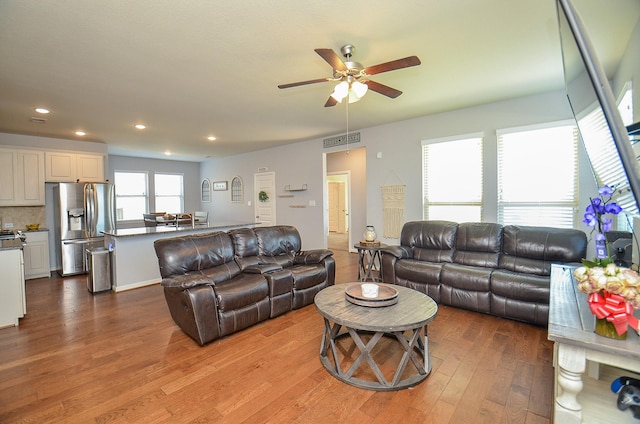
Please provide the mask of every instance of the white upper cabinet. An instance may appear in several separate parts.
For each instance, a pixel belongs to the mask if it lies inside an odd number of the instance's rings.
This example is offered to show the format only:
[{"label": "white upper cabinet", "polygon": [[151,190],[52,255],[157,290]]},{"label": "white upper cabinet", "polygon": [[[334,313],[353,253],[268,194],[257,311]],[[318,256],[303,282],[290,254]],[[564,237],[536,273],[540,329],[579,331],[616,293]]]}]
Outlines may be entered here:
[{"label": "white upper cabinet", "polygon": [[45,171],[44,162],[44,153],[40,151],[0,148],[0,206],[22,206],[45,205],[45,194],[44,175]]},{"label": "white upper cabinet", "polygon": [[85,153],[57,152],[45,152],[46,168],[46,182],[73,182],[77,181],[88,182],[100,182],[105,181],[104,170],[104,155]]}]

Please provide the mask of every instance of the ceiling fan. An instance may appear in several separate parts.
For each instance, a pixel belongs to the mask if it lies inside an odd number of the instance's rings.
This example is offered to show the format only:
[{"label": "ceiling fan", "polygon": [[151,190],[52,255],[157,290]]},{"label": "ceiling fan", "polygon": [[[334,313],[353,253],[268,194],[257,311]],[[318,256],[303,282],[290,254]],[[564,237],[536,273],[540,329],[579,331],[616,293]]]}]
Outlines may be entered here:
[{"label": "ceiling fan", "polygon": [[342,60],[334,50],[323,48],[314,50],[333,68],[333,76],[329,77],[279,85],[278,88],[282,89],[323,82],[340,81],[324,106],[329,107],[334,106],[348,96],[349,103],[359,100],[369,89],[391,98],[395,98],[402,94],[401,91],[369,79],[369,76],[385,72],[420,65],[421,63],[417,56],[411,56],[364,68],[360,63],[350,60],[355,49],[353,45],[348,44],[341,47],[341,53],[346,60]]}]

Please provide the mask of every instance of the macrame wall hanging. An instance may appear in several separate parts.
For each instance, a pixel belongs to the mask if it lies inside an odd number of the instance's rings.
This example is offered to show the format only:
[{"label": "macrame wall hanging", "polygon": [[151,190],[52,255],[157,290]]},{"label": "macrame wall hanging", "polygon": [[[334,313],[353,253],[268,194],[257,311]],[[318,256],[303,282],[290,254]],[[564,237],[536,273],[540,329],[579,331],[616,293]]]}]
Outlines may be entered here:
[{"label": "macrame wall hanging", "polygon": [[[381,188],[383,204],[383,238],[399,238],[404,221],[405,184],[391,185],[387,185],[386,180],[384,184]],[[402,182],[396,174],[392,171],[391,171],[396,178]]]}]

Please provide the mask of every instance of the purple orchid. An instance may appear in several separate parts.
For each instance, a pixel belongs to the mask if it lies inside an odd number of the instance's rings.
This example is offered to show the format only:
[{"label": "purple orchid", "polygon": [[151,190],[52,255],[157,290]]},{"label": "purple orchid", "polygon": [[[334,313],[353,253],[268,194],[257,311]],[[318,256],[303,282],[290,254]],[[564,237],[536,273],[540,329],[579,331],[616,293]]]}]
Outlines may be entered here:
[{"label": "purple orchid", "polygon": [[590,204],[586,207],[583,222],[588,226],[593,228],[592,232],[597,231],[595,238],[596,240],[596,255],[598,259],[605,259],[608,255],[604,233],[612,230],[613,224],[612,218],[605,215],[618,215],[623,209],[616,203],[611,201],[614,193],[614,188],[606,185],[597,189],[600,197],[590,198]]}]

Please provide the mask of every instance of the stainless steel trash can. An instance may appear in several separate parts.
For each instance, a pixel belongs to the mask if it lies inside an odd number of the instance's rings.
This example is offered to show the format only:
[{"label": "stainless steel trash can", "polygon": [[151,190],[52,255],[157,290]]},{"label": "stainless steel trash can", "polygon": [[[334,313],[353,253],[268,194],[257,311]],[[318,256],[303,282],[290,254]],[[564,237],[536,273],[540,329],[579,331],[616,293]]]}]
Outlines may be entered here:
[{"label": "stainless steel trash can", "polygon": [[90,292],[93,293],[111,290],[112,281],[111,262],[111,251],[103,246],[86,249],[88,270],[87,287]]}]

